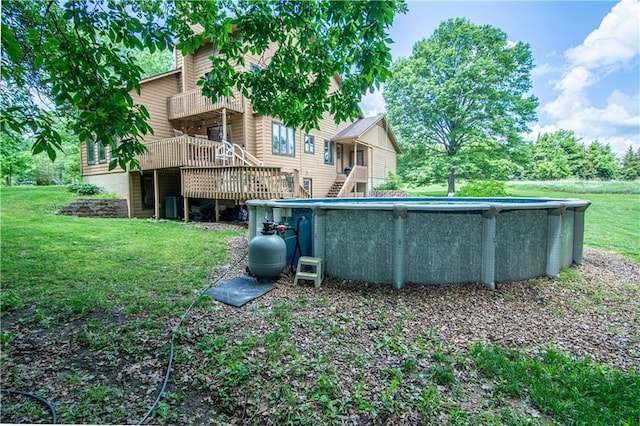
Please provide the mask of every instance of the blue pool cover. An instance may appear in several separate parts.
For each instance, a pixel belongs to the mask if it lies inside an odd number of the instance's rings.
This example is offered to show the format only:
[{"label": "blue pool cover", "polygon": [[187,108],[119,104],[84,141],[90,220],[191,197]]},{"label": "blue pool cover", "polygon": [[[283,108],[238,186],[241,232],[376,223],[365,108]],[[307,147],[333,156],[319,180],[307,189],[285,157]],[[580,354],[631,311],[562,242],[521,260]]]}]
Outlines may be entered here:
[{"label": "blue pool cover", "polygon": [[260,283],[248,276],[236,277],[204,292],[215,300],[237,307],[240,307],[250,301],[261,296],[274,289],[274,285],[267,283]]}]

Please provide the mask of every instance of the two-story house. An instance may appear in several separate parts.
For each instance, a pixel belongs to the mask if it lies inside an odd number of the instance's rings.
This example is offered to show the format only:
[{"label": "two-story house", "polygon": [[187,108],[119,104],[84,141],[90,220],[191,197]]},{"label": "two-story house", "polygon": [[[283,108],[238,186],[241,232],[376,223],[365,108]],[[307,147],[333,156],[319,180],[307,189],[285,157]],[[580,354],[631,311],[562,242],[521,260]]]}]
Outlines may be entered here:
[{"label": "two-story house", "polygon": [[[108,170],[110,151],[90,141],[81,146],[82,177],[84,181],[93,183],[128,200],[129,217],[186,218],[196,215],[207,205],[212,211],[216,221],[225,208],[243,204],[249,199],[341,197],[365,196],[374,187],[386,181],[390,172],[396,172],[396,156],[400,151],[397,141],[384,116],[365,118],[337,125],[327,113],[321,121],[319,128],[306,132],[284,126],[279,118],[255,114],[249,100],[240,93],[214,100],[204,97],[196,83],[211,67],[209,56],[215,54],[214,46],[209,43],[192,54],[183,55],[176,50],[174,70],[141,81],[141,94],[131,93],[136,103],[144,105],[150,113],[149,123],[155,132],[143,140],[148,152],[138,157],[143,171]],[[246,70],[268,62],[270,51],[259,57],[246,56]],[[337,74],[331,83],[332,91],[342,82]]]}]

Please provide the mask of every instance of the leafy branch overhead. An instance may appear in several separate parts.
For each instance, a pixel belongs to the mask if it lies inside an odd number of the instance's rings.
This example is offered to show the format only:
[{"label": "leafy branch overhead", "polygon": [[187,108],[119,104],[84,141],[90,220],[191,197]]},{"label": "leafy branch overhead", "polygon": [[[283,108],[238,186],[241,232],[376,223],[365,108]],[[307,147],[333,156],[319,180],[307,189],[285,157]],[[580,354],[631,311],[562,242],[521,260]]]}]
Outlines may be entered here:
[{"label": "leafy branch overhead", "polygon": [[[3,4],[2,41],[2,130],[35,134],[34,153],[45,151],[52,160],[61,148],[60,137],[52,123],[62,114],[73,117],[72,130],[80,141],[95,140],[105,145],[118,144],[110,168],[136,166],[135,155],[144,152],[143,138],[154,131],[148,124],[149,114],[143,106],[135,104],[129,93],[140,90],[139,82],[143,74],[133,49],[155,52],[170,50],[175,43],[183,53],[192,52],[209,40],[217,47],[217,55],[211,57],[213,68],[200,82],[204,95],[213,98],[230,94],[234,88],[250,98],[257,113],[280,117],[287,126],[315,128],[325,113],[329,113],[339,122],[358,116],[360,96],[387,80],[391,63],[388,32],[396,14],[407,10],[402,0],[371,2],[320,2],[240,1],[128,0],[84,1],[68,0],[63,2],[36,0],[31,2],[7,2]],[[234,65],[243,65],[247,52],[270,60],[254,71],[239,71]],[[335,74],[343,81],[339,88],[329,94],[330,80]]]}]

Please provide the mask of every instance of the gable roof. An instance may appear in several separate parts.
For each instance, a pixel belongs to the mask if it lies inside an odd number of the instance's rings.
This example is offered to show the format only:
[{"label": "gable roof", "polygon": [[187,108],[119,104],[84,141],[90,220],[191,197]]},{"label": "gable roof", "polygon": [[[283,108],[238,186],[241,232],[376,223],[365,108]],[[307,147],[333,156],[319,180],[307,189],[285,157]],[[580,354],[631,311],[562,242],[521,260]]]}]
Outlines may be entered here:
[{"label": "gable roof", "polygon": [[397,153],[402,153],[396,138],[387,121],[385,115],[379,115],[377,116],[360,118],[349,126],[335,135],[332,139],[334,141],[357,139],[361,138],[366,133],[374,126],[380,123],[385,130],[393,146]]}]

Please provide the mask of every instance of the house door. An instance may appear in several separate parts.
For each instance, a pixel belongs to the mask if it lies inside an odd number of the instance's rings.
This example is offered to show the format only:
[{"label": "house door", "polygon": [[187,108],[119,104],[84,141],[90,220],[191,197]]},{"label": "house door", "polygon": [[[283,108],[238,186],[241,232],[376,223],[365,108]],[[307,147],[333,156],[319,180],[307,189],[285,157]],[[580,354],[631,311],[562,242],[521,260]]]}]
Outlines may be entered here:
[{"label": "house door", "polygon": [[336,144],[336,172],[339,173],[343,173],[344,168],[344,164],[343,159],[344,158],[343,153],[343,145],[341,144]]}]

